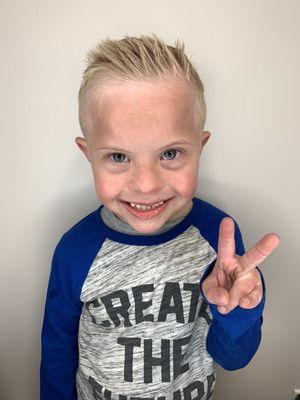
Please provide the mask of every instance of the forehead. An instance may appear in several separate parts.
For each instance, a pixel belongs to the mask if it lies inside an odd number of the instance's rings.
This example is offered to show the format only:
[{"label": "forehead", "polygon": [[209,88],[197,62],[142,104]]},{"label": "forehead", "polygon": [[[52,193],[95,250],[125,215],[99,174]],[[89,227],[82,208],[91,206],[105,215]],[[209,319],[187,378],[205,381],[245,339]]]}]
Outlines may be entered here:
[{"label": "forehead", "polygon": [[182,136],[196,130],[196,115],[195,108],[194,93],[190,85],[186,81],[175,79],[163,79],[154,81],[113,81],[100,85],[94,89],[91,98],[89,109],[89,117],[93,133],[98,135],[104,138],[108,135],[111,139],[116,135],[123,135],[135,137],[139,137],[143,135],[154,138],[164,136]]}]

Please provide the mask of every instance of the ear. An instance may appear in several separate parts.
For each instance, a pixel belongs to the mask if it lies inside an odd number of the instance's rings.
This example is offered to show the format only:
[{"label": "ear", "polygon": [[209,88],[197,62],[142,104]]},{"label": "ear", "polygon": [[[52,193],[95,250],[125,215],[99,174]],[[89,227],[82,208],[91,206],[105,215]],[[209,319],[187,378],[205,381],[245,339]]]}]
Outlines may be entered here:
[{"label": "ear", "polygon": [[208,131],[203,131],[201,135],[201,150],[200,150],[201,152],[203,148],[206,144],[211,136],[211,133]]},{"label": "ear", "polygon": [[76,137],[75,140],[76,143],[79,148],[84,154],[89,162],[91,162],[91,159],[88,146],[86,139],[85,139],[81,137]]}]

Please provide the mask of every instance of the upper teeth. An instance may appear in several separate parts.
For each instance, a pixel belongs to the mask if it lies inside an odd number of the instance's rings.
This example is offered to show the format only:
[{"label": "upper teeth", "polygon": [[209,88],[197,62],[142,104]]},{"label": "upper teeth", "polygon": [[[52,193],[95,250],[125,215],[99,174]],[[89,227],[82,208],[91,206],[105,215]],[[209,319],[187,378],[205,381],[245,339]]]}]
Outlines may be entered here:
[{"label": "upper teeth", "polygon": [[138,209],[144,210],[148,210],[159,206],[160,204],[161,206],[164,202],[165,201],[161,201],[161,202],[154,204],[150,206],[151,205],[142,205],[134,203],[130,203],[131,206]]}]

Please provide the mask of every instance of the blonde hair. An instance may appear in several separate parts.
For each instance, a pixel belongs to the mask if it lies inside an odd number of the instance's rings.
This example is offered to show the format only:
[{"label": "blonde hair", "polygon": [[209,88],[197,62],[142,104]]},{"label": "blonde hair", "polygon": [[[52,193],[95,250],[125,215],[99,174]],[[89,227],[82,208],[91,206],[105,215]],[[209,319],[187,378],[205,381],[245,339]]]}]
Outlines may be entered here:
[{"label": "blonde hair", "polygon": [[171,74],[186,81],[193,89],[196,107],[196,112],[199,118],[199,128],[202,132],[205,123],[206,115],[206,105],[204,97],[204,88],[201,80],[195,68],[186,56],[184,43],[177,39],[175,47],[168,45],[154,34],[151,36],[144,36],[136,37],[127,35],[123,38],[119,40],[114,40],[107,38],[99,42],[96,47],[88,52],[86,61],[87,65],[83,73],[82,81],[78,96],[79,108],[79,119],[81,130],[85,137],[88,131],[85,114],[91,91],[97,87],[100,83],[104,83],[113,80],[120,80],[124,81],[133,80],[153,80],[163,78],[167,78]]}]

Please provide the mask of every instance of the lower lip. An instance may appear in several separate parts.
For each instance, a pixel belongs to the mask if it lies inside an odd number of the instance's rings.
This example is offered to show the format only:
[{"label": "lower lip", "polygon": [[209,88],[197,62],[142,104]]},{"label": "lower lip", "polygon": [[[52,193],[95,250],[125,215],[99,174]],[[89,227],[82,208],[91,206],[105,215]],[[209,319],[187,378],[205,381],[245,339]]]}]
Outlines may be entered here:
[{"label": "lower lip", "polygon": [[172,199],[169,199],[166,201],[161,205],[153,209],[147,210],[139,210],[130,206],[127,202],[122,202],[127,211],[129,212],[134,216],[143,219],[149,219],[154,217],[160,214],[166,209],[169,204],[171,200]]}]

